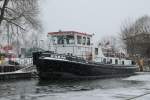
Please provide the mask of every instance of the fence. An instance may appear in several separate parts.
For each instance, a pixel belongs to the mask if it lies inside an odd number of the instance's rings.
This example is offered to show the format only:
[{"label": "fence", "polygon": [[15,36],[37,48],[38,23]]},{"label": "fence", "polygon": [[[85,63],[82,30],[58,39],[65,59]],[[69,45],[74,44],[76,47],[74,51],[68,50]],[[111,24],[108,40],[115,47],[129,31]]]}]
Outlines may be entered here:
[{"label": "fence", "polygon": [[[12,64],[14,61],[14,64],[18,64],[23,66],[32,65],[33,65],[33,61],[32,58],[11,58]],[[9,58],[5,58],[4,61],[1,62],[5,63],[9,61]]]}]

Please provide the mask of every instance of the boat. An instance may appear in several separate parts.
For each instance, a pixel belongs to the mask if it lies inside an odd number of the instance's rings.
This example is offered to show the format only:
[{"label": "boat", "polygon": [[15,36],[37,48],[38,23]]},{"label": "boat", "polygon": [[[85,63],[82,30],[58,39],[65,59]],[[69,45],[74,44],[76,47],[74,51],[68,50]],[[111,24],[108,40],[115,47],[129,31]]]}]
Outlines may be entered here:
[{"label": "boat", "polygon": [[94,46],[91,41],[92,41],[92,35],[85,33],[73,31],[59,31],[57,32],[52,32],[48,33],[49,45],[49,50],[47,51],[41,51],[43,52],[38,51],[33,53],[33,63],[36,67],[38,72],[38,75],[41,80],[66,79],[91,79],[104,78],[119,77],[123,77],[127,76],[134,75],[138,68],[133,61],[128,59],[116,57],[107,57],[104,55],[100,46]]},{"label": "boat", "polygon": [[20,79],[31,78],[35,76],[35,73],[34,68],[32,65],[26,64],[33,61],[31,60],[33,59],[27,58],[12,58],[14,57],[10,54],[6,54],[4,55],[3,53],[3,56],[0,56],[0,81],[8,80],[13,79]]}]

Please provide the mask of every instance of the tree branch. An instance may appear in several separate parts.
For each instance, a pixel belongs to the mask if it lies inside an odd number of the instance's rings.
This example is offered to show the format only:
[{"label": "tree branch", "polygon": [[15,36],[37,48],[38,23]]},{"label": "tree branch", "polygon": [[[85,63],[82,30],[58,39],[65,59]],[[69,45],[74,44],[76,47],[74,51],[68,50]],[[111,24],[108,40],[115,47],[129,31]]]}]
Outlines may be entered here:
[{"label": "tree branch", "polygon": [[12,24],[16,26],[17,27],[18,27],[23,30],[25,31],[25,29],[16,23],[6,18],[3,18],[3,20],[7,21],[7,22]]}]

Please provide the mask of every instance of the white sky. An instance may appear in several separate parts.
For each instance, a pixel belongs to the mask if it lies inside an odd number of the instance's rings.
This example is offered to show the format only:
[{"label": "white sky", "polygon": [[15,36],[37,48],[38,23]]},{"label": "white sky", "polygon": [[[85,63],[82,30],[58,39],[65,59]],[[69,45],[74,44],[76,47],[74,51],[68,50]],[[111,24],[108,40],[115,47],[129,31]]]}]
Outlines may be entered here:
[{"label": "white sky", "polygon": [[40,2],[41,8],[42,8],[40,17],[41,17],[43,23],[44,31],[45,35],[48,32],[62,30],[66,30],[64,31],[70,30],[91,33],[95,33],[95,37],[98,41],[101,37],[109,35],[115,35],[119,33],[120,31],[120,26],[127,20],[134,20],[139,17],[145,15],[150,15],[150,0],[41,0],[41,4]]}]

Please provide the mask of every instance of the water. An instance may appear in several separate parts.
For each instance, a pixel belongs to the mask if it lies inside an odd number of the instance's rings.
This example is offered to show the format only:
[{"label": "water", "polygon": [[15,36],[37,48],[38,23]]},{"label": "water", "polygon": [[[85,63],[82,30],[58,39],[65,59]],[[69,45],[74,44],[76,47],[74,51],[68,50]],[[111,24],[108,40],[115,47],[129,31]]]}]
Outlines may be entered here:
[{"label": "water", "polygon": [[85,100],[83,99],[90,100],[149,100],[150,98],[150,73],[140,73],[137,75],[125,78],[102,79],[97,80],[81,81],[56,81],[42,82],[37,79],[27,80],[17,80],[4,82],[0,82],[0,100]]}]

